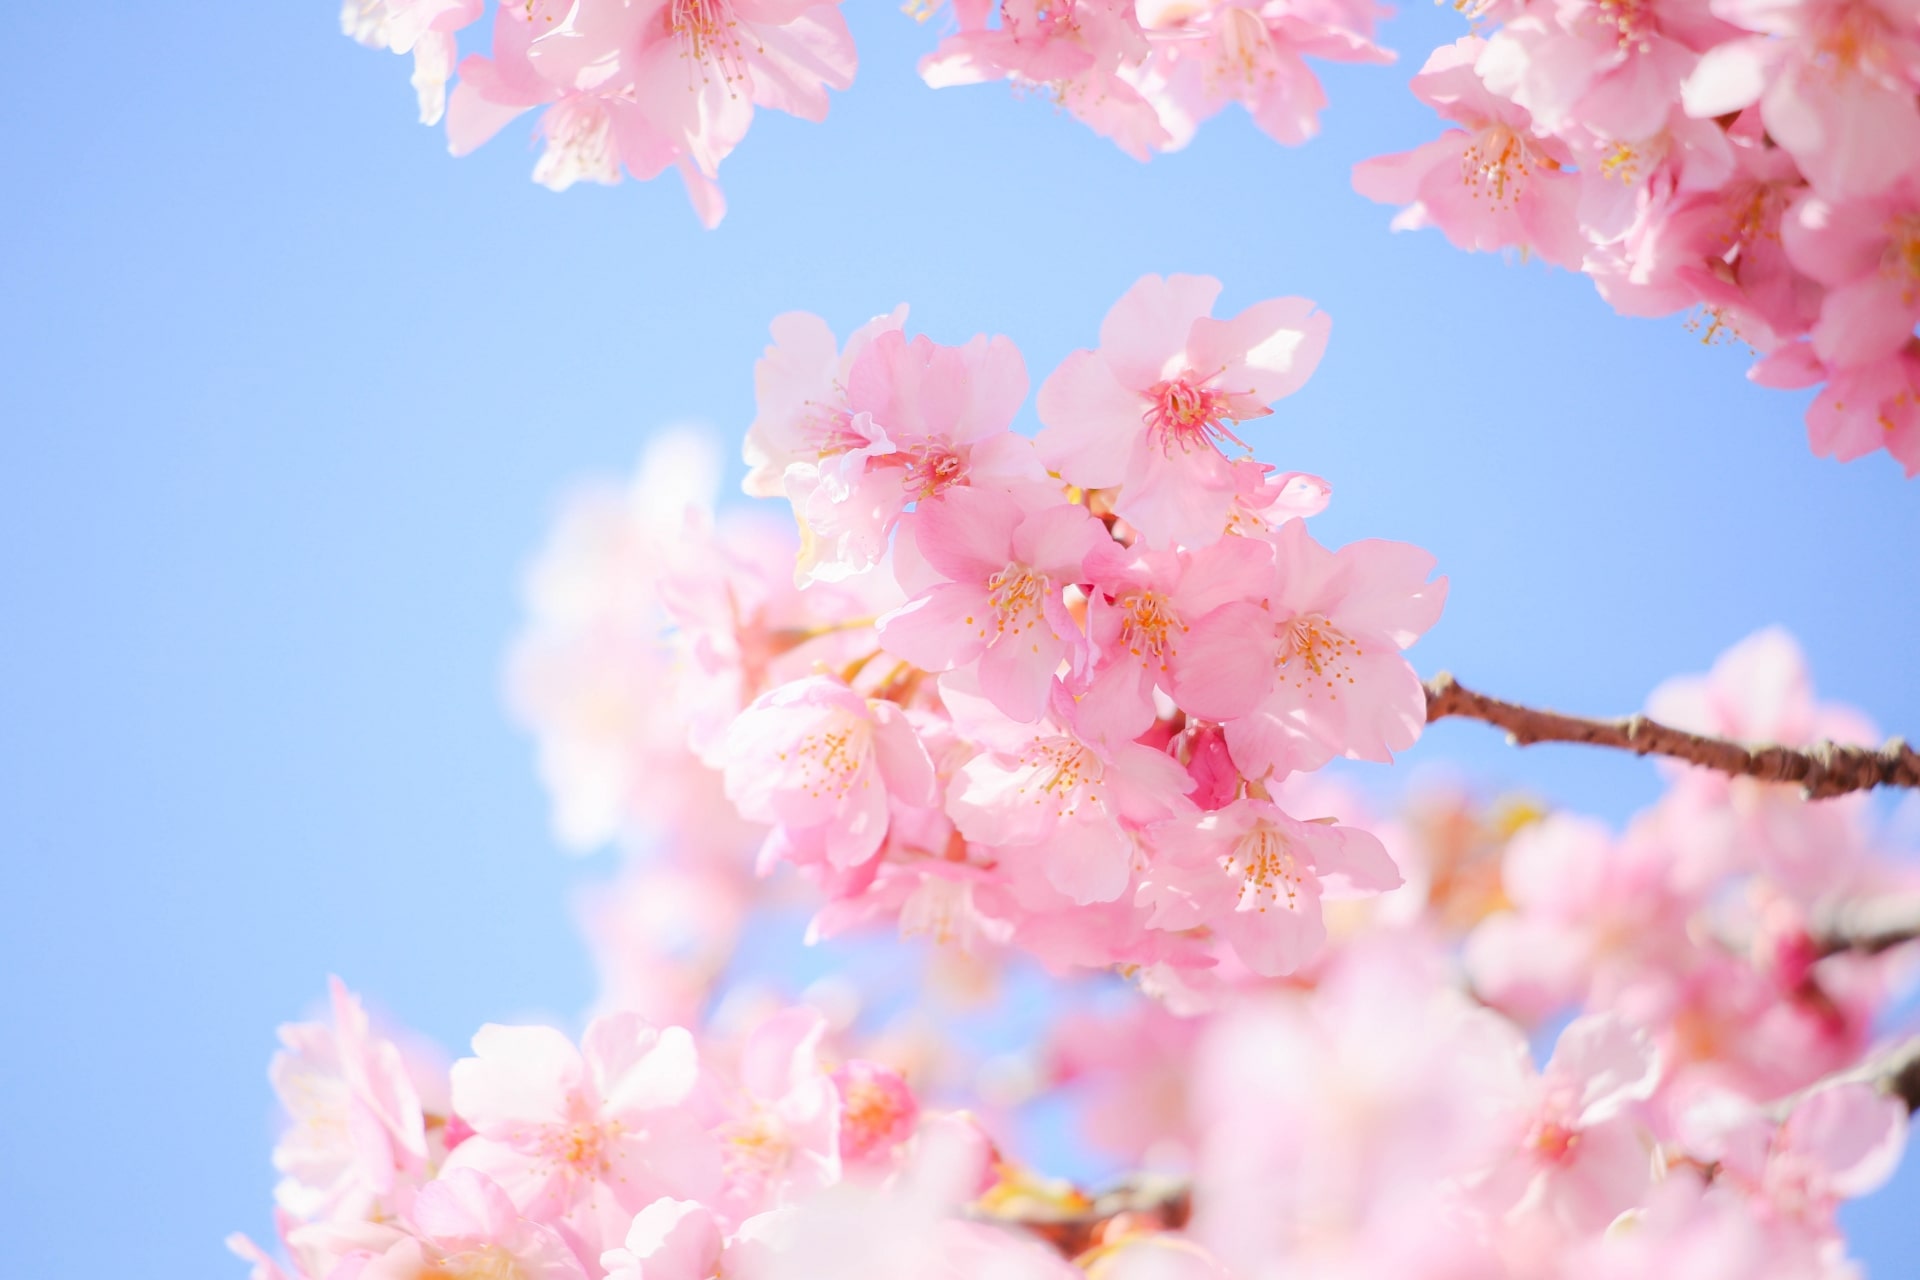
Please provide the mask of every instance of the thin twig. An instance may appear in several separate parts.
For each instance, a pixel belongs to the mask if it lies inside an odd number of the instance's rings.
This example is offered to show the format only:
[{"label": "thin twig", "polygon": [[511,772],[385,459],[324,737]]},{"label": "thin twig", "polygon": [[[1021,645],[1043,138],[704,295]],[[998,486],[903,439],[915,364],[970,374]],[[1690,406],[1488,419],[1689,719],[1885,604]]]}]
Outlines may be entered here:
[{"label": "thin twig", "polygon": [[1809,798],[1825,798],[1881,786],[1920,787],[1920,756],[1897,737],[1878,750],[1824,742],[1800,750],[1776,745],[1747,746],[1728,740],[1689,733],[1641,716],[1604,720],[1581,718],[1507,702],[1467,689],[1445,672],[1426,682],[1428,722],[1452,716],[1481,720],[1506,730],[1510,741],[1520,746],[1546,741],[1573,742],[1665,756],[1733,775],[1774,783],[1799,784]]}]

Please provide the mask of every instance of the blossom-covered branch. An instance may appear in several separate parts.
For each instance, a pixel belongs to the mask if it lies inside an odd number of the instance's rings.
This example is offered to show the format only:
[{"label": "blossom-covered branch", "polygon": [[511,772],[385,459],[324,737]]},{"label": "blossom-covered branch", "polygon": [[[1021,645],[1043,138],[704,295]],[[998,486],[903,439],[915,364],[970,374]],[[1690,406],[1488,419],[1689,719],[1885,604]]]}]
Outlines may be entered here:
[{"label": "blossom-covered branch", "polygon": [[1507,730],[1510,741],[1519,747],[1545,741],[1573,742],[1665,756],[1726,773],[1776,783],[1799,783],[1810,798],[1825,798],[1881,786],[1920,787],[1920,755],[1897,738],[1877,750],[1825,741],[1799,750],[1776,745],[1749,747],[1730,740],[1683,731],[1641,715],[1605,720],[1577,717],[1512,703],[1465,688],[1446,672],[1427,681],[1428,723],[1450,716],[1481,720]]}]

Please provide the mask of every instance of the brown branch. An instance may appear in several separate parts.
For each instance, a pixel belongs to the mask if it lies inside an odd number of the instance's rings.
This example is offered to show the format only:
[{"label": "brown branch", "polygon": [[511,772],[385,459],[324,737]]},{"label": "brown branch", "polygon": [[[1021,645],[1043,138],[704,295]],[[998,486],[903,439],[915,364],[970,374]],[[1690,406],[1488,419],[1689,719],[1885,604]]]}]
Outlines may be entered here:
[{"label": "brown branch", "polygon": [[1809,798],[1824,798],[1881,786],[1920,787],[1920,756],[1897,737],[1878,750],[1823,742],[1801,750],[1774,745],[1748,747],[1732,741],[1685,732],[1638,715],[1609,721],[1581,718],[1507,702],[1465,688],[1445,672],[1426,682],[1428,723],[1450,716],[1481,720],[1506,730],[1511,743],[1522,746],[1545,741],[1580,743],[1665,756],[1733,775],[1750,777],[1769,783],[1799,784]]},{"label": "brown branch", "polygon": [[1920,895],[1908,893],[1844,901],[1815,915],[1811,932],[1821,957],[1846,952],[1875,955],[1920,938]]},{"label": "brown branch", "polygon": [[1866,1083],[1875,1086],[1879,1091],[1904,1103],[1910,1113],[1920,1111],[1920,1034],[1889,1047],[1881,1053],[1852,1068],[1828,1076],[1771,1104],[1767,1111],[1777,1120],[1784,1120],[1800,1102],[1813,1092],[1834,1085],[1848,1083]]},{"label": "brown branch", "polygon": [[1036,1202],[977,1213],[980,1220],[1036,1234],[1064,1256],[1071,1259],[1100,1244],[1114,1231],[1151,1230],[1179,1230],[1185,1226],[1191,1210],[1191,1187],[1184,1179],[1144,1174],[1134,1176],[1084,1202],[1083,1207],[1065,1209]]}]

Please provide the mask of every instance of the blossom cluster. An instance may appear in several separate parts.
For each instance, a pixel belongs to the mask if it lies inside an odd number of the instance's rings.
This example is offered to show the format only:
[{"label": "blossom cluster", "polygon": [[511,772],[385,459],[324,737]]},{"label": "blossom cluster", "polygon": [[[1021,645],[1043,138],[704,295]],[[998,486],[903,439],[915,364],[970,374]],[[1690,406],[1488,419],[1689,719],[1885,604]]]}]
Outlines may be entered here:
[{"label": "blossom cluster", "polygon": [[454,33],[482,17],[482,0],[343,0],[342,29],[363,44],[414,54],[422,122],[434,125],[445,115],[450,151],[467,155],[527,110],[541,109],[537,131],[544,147],[532,173],[536,182],[558,191],[582,181],[616,184],[624,173],[647,180],[671,168],[680,175],[700,220],[713,227],[726,212],[718,177],[720,163],[743,140],[757,105],[818,122],[828,113],[829,91],[848,88],[856,71],[856,53],[837,0],[504,0],[494,8],[491,55],[472,54],[458,63],[458,83],[447,92],[454,70]]},{"label": "blossom cluster", "polygon": [[1920,157],[1920,31],[1910,7],[1878,0],[1550,0],[1490,0],[1471,8],[1491,29],[1435,51],[1411,87],[1455,127],[1415,150],[1361,163],[1353,178],[1362,195],[1403,208],[1395,228],[1435,226],[1462,249],[1517,248],[1592,278],[1603,297],[1623,315],[1660,316],[1694,309],[1706,340],[1736,337],[1760,356],[1748,376],[1762,385],[1792,389],[1824,384],[1806,419],[1813,449],[1846,460],[1886,448],[1912,476],[1920,469]]},{"label": "blossom cluster", "polygon": [[[1141,279],[1108,313],[1097,348],[1074,352],[1040,386],[1036,438],[1010,430],[1029,383],[1018,349],[998,336],[947,347],[906,331],[904,310],[877,319],[840,344],[816,317],[782,316],[758,372],[759,413],[747,436],[748,492],[786,497],[801,526],[797,557],[731,549],[748,523],[696,519],[695,536],[626,578],[627,588],[656,574],[667,639],[622,639],[596,620],[540,626],[519,665],[524,707],[561,774],[564,822],[589,838],[614,834],[607,800],[638,779],[628,802],[659,814],[712,792],[712,782],[682,781],[690,751],[712,767],[743,818],[767,826],[758,869],[797,866],[827,898],[814,926],[822,936],[877,918],[943,937],[1016,945],[1057,967],[1136,965],[1187,983],[1222,965],[1284,975],[1311,958],[1324,936],[1320,900],[1390,889],[1400,877],[1378,840],[1324,810],[1283,808],[1273,789],[1340,756],[1383,761],[1414,742],[1425,722],[1425,692],[1401,651],[1436,620],[1446,589],[1424,551],[1379,540],[1326,549],[1305,528],[1329,497],[1326,484],[1246,457],[1237,434],[1306,382],[1324,350],[1329,321],[1303,298],[1268,299],[1225,319],[1211,316],[1219,282],[1177,275]],[[584,656],[604,640],[610,662]]]},{"label": "blossom cluster", "polygon": [[1285,145],[1298,145],[1315,136],[1326,96],[1306,58],[1359,63],[1389,63],[1393,56],[1373,41],[1374,26],[1385,10],[1371,0],[997,0],[954,0],[955,31],[920,63],[924,81],[936,88],[1001,80],[1047,93],[1064,109],[1137,159],[1186,146],[1201,123],[1237,102],[1267,136]]},{"label": "blossom cluster", "polygon": [[721,1272],[745,1280],[791,1280],[835,1273],[848,1240],[830,1229],[857,1214],[869,1262],[889,1247],[912,1275],[937,1262],[952,1275],[1055,1276],[1066,1268],[1038,1243],[960,1220],[951,1213],[994,1185],[996,1154],[975,1123],[962,1114],[924,1114],[899,1074],[880,1063],[835,1055],[821,1014],[797,1007],[767,1017],[744,1038],[700,1043],[683,1027],[660,1027],[630,1012],[591,1021],[577,1045],[551,1027],[487,1025],[473,1037],[473,1054],[447,1067],[376,1032],[358,999],[335,979],[330,1021],[285,1025],[271,1075],[291,1122],[275,1150],[280,1259],[242,1235],[228,1241],[260,1280],[701,1280]]},{"label": "blossom cluster", "polygon": [[[557,191],[583,181],[616,184],[624,174],[647,180],[673,168],[683,180],[698,216],[711,228],[725,215],[718,167],[746,135],[756,105],[818,122],[828,113],[829,91],[849,88],[858,62],[838,0],[503,0],[494,7],[491,54],[457,59],[456,34],[483,18],[483,0],[343,0],[342,29],[361,44],[411,55],[422,123],[446,122],[450,151],[467,155],[527,110],[540,109],[535,180]],[[1137,158],[1186,145],[1201,122],[1235,101],[1244,105],[1261,129],[1281,143],[1300,144],[1315,134],[1326,96],[1305,58],[1360,62],[1391,60],[1371,37],[1380,7],[1366,0],[955,0],[950,32],[920,65],[923,78],[934,87],[999,80],[1040,89]],[[914,9],[924,21],[939,6]]]}]

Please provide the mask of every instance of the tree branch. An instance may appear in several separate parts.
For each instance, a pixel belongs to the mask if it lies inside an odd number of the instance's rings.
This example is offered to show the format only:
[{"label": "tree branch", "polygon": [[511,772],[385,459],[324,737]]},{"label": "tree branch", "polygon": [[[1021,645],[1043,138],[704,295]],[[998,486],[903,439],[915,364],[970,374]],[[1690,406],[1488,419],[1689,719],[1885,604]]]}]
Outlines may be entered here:
[{"label": "tree branch", "polygon": [[1751,777],[1767,783],[1798,783],[1810,799],[1826,798],[1881,786],[1920,787],[1920,755],[1896,737],[1878,750],[1823,742],[1801,750],[1774,745],[1748,747],[1732,741],[1684,732],[1640,715],[1610,720],[1586,719],[1511,703],[1467,689],[1445,672],[1426,682],[1428,723],[1450,716],[1481,720],[1506,730],[1511,743],[1522,746],[1545,741],[1581,743],[1669,757],[1731,775]]},{"label": "tree branch", "polygon": [[1811,932],[1821,956],[1847,952],[1875,955],[1920,938],[1920,894],[1907,893],[1865,898],[1842,902],[1816,914]]}]

